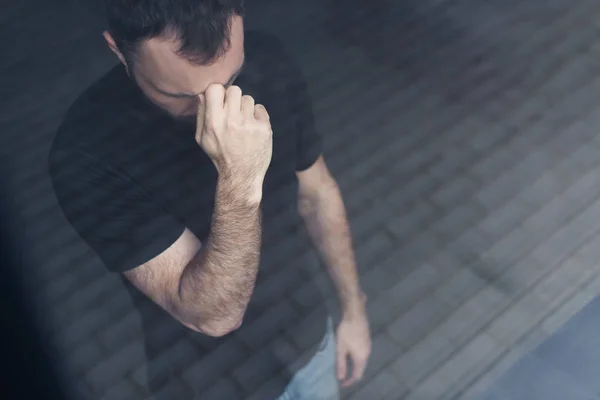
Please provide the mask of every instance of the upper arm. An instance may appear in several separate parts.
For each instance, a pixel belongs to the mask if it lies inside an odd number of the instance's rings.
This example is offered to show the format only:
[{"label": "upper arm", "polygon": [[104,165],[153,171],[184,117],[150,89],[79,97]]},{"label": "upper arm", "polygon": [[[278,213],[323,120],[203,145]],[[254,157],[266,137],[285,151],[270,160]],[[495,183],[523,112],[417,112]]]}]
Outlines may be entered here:
[{"label": "upper arm", "polygon": [[52,152],[49,161],[49,170],[56,196],[65,216],[77,233],[95,252],[110,271],[123,273],[137,287],[150,298],[176,317],[175,303],[181,273],[200,247],[200,241],[166,210],[158,204],[126,174],[113,167],[104,164],[90,155],[77,151]]},{"label": "upper arm", "polygon": [[304,171],[311,167],[322,153],[322,137],[316,127],[312,104],[307,82],[300,66],[293,56],[287,50],[281,41],[273,35],[255,31],[250,31],[246,36],[247,46],[258,49],[263,56],[257,58],[260,62],[261,68],[269,72],[269,85],[276,90],[286,108],[286,117],[290,122],[290,127],[294,131],[289,133],[295,142],[296,171]]},{"label": "upper arm", "polygon": [[313,166],[323,152],[323,138],[316,126],[312,103],[307,83],[300,67],[292,57],[286,56],[287,58],[287,65],[285,69],[288,79],[288,93],[291,109],[291,114],[295,124],[296,132],[296,171],[304,171]]}]

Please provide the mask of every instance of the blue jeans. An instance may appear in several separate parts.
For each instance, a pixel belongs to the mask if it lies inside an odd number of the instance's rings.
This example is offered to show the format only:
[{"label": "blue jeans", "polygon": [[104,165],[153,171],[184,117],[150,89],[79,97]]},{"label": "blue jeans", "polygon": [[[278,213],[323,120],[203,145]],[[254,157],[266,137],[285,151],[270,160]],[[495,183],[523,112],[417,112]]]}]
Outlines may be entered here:
[{"label": "blue jeans", "polygon": [[327,323],[327,331],[320,344],[316,353],[312,358],[302,369],[297,372],[288,385],[283,394],[276,400],[339,400],[340,396],[339,390],[339,386],[336,374],[336,342],[333,322],[330,317]]}]

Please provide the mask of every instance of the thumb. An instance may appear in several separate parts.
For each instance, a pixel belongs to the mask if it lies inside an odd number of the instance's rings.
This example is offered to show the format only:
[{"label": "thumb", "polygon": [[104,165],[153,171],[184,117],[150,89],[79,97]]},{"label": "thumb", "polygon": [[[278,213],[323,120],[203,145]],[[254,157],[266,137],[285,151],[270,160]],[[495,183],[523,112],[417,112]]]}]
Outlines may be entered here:
[{"label": "thumb", "polygon": [[197,119],[196,132],[196,138],[199,143],[202,136],[204,125],[206,110],[206,100],[204,94],[200,94],[198,97]]},{"label": "thumb", "polygon": [[339,380],[344,380],[347,375],[347,350],[345,346],[342,342],[338,341],[337,344],[337,376]]}]

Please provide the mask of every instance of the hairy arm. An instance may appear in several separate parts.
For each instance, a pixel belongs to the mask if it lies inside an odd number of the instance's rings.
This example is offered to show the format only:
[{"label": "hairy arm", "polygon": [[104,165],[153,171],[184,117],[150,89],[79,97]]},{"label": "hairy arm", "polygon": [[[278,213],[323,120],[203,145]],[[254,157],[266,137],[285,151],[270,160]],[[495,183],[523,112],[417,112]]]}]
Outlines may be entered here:
[{"label": "hairy arm", "polygon": [[212,336],[222,336],[239,327],[254,287],[259,263],[261,230],[260,217],[260,199],[255,195],[250,196],[239,190],[231,180],[219,178],[216,194],[210,234],[206,242],[202,246],[196,237],[188,230],[167,250],[149,262],[124,274],[137,287],[187,327]]},{"label": "hairy arm", "polygon": [[334,179],[330,174],[321,156],[314,165],[305,171],[298,173],[300,188],[299,211],[304,221],[310,236],[323,258],[336,287],[342,310],[346,315],[364,311],[364,294],[360,288],[350,231],[340,190]]}]

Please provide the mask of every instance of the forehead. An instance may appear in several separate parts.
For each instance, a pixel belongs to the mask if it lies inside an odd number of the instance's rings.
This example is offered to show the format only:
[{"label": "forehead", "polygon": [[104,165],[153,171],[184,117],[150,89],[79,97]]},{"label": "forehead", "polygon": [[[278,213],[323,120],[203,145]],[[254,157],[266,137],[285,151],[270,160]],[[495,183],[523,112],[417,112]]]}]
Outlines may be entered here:
[{"label": "forehead", "polygon": [[209,65],[196,65],[177,54],[180,45],[177,40],[168,38],[154,38],[142,44],[140,49],[138,61],[135,65],[137,75],[160,90],[166,92],[176,92],[201,93],[212,83],[226,84],[231,77],[240,67],[244,60],[243,37],[243,31],[236,30],[236,24],[232,24],[230,43],[228,50],[218,59]]}]

